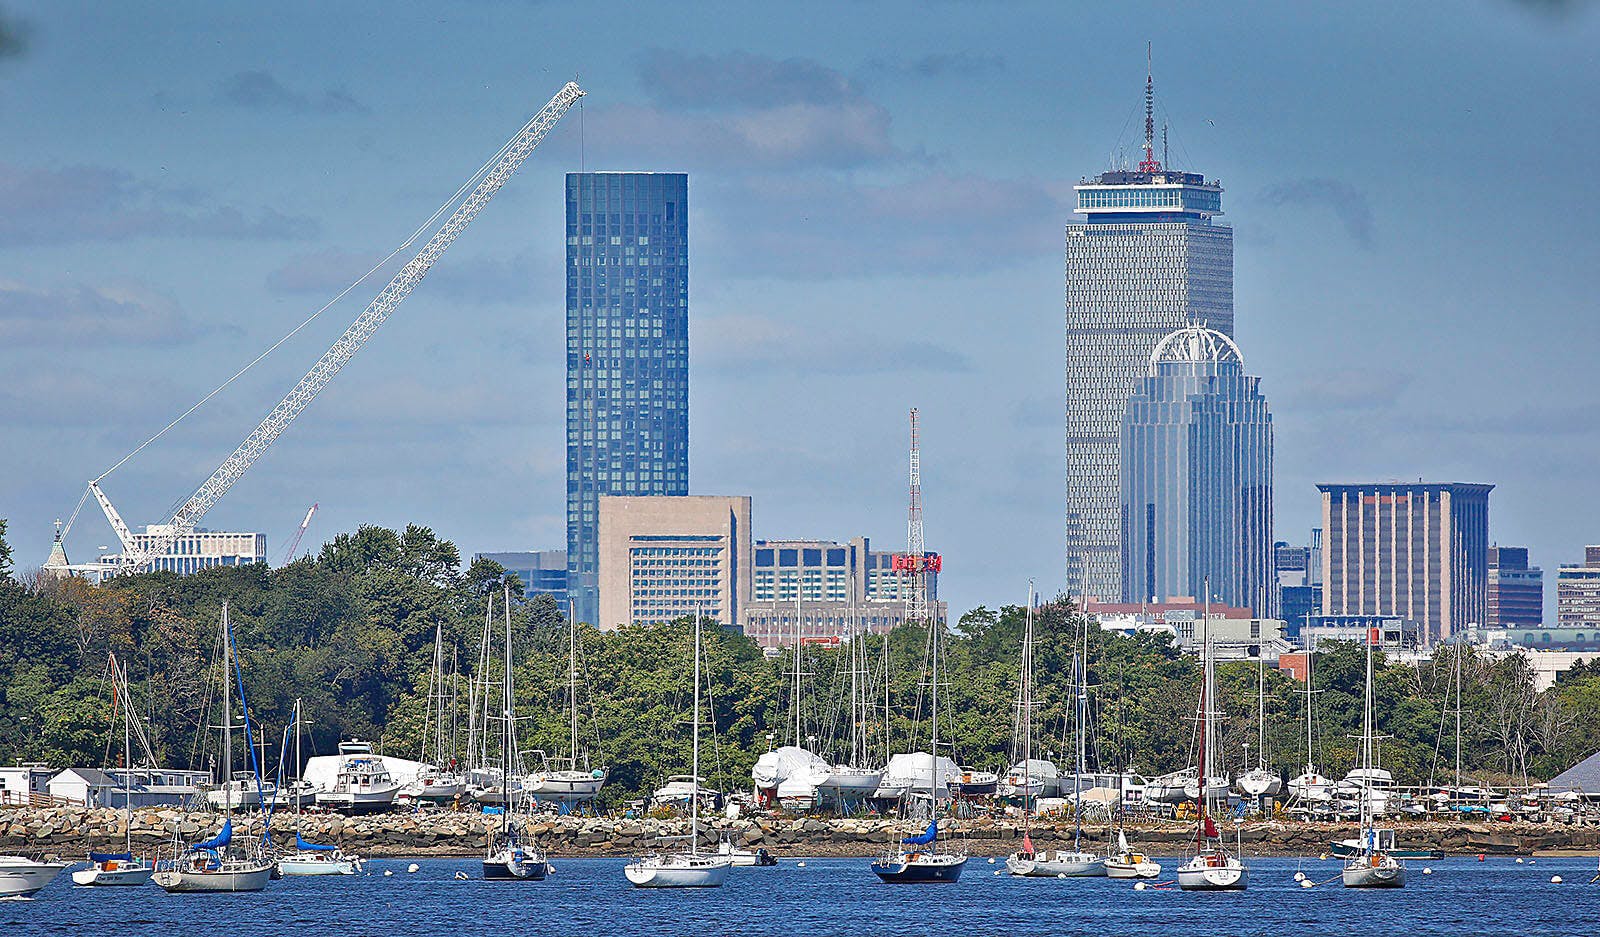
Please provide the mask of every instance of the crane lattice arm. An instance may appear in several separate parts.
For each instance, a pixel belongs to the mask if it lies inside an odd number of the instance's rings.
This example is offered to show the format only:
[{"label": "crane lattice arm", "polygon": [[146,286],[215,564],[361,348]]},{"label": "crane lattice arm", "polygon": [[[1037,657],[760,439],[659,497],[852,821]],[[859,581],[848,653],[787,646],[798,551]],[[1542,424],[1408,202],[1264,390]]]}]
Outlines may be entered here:
[{"label": "crane lattice arm", "polygon": [[[497,162],[413,259],[402,268],[312,368],[176,512],[163,533],[149,538],[142,549],[125,550],[119,565],[129,570],[145,567],[193,527],[270,446],[368,340],[418,284],[443,253],[520,166],[565,113],[586,93],[575,83],[569,82],[531,119],[505,148]],[[98,500],[116,528],[116,513],[95,485]],[[125,527],[116,529],[126,548],[134,541],[123,535]]]}]

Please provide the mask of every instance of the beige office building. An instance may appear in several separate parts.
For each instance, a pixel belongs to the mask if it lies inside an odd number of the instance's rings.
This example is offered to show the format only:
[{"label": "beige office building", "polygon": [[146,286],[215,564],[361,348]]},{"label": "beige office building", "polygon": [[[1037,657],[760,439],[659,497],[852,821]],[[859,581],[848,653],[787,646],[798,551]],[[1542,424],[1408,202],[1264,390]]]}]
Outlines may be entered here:
[{"label": "beige office building", "polygon": [[696,612],[729,626],[740,624],[740,612],[749,600],[752,587],[751,499],[747,496],[602,496],[599,500],[598,572],[600,627],[610,629],[632,623],[661,624]]}]

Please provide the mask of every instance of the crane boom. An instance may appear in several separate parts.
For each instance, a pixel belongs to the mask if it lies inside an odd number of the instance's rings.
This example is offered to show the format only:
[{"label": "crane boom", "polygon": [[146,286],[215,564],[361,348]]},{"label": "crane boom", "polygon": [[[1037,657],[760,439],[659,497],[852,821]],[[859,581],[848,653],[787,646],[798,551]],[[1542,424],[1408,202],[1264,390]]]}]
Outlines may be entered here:
[{"label": "crane boom", "polygon": [[134,538],[124,535],[126,528],[96,484],[90,486],[126,548],[118,565],[129,571],[145,567],[193,527],[272,444],[314,398],[353,357],[417,285],[443,253],[520,166],[566,112],[586,93],[574,82],[569,82],[530,120],[504,149],[496,163],[412,260],[400,270],[331,347],[246,438],[176,511],[163,533],[149,538],[142,549],[130,549]]},{"label": "crane boom", "polygon": [[296,531],[280,565],[287,565],[293,562],[299,546],[319,505],[315,502],[308,510],[301,524]]}]

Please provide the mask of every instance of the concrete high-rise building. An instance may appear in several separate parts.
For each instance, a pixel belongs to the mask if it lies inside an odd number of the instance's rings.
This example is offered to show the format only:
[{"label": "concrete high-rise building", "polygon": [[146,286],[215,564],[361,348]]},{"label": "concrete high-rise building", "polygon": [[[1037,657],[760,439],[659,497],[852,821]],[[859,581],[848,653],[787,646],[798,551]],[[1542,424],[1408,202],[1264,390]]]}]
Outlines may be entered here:
[{"label": "concrete high-rise building", "polygon": [[728,626],[739,625],[741,612],[751,595],[752,571],[751,500],[748,496],[604,496],[599,499],[599,543],[598,556],[600,612],[596,625],[606,629],[631,624],[659,624],[698,613]]},{"label": "concrete high-rise building", "polygon": [[1538,627],[1543,625],[1544,585],[1542,569],[1529,566],[1528,548],[1491,546],[1488,551],[1488,588],[1485,627],[1493,629],[1524,627]]},{"label": "concrete high-rise building", "polygon": [[1421,642],[1430,645],[1487,621],[1489,495],[1492,484],[1382,482],[1366,484],[1320,484],[1323,528],[1323,616],[1386,616],[1418,622]]},{"label": "concrete high-rise building", "polygon": [[1120,434],[1120,524],[1121,598],[1123,602],[1161,601],[1178,596],[1196,596],[1254,610],[1256,616],[1274,617],[1276,590],[1272,533],[1272,478],[1273,440],[1271,416],[1257,378],[1245,375],[1239,346],[1220,332],[1193,324],[1163,337],[1150,355],[1147,375],[1135,384],[1126,406]]},{"label": "concrete high-rise building", "polygon": [[1212,223],[1222,213],[1220,184],[1197,173],[1173,171],[1154,159],[1151,85],[1147,84],[1146,149],[1138,171],[1110,170],[1076,185],[1078,222],[1068,223],[1065,232],[1065,586],[1070,597],[1108,599],[1120,596],[1119,432],[1127,399],[1146,369],[1155,344],[1174,330],[1196,323],[1231,337],[1233,330],[1233,244],[1231,228]]},{"label": "concrete high-rise building", "polygon": [[[809,540],[761,540],[754,544],[753,589],[750,602],[744,606],[742,621],[745,634],[766,647],[792,644],[797,632],[806,641],[830,641],[847,638],[855,630],[880,634],[908,621],[911,579],[896,562],[897,553],[871,550],[867,537],[857,537],[846,543]],[[932,561],[926,580],[929,609],[933,616],[944,621],[945,605],[937,600],[938,554],[925,553]]]},{"label": "concrete high-rise building", "polygon": [[687,177],[684,173],[569,173],[566,178],[567,432],[567,527],[568,589],[580,621],[599,622],[598,504],[602,495],[683,496],[689,489],[688,334],[688,238]]},{"label": "concrete high-rise building", "polygon": [[1558,626],[1595,628],[1600,627],[1600,546],[1591,545],[1585,548],[1585,563],[1581,566],[1562,566],[1557,569],[1557,584]]}]

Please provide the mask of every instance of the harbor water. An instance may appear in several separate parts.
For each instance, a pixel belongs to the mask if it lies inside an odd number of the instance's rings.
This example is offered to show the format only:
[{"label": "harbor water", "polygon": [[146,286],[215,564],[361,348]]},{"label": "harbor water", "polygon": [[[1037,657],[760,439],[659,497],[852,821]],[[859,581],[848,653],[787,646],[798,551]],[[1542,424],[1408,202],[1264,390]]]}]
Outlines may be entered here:
[{"label": "harbor water", "polygon": [[[1004,862],[974,857],[955,885],[886,885],[873,878],[864,859],[785,859],[775,868],[736,868],[723,888],[699,891],[637,890],[626,884],[620,859],[556,859],[556,872],[545,883],[485,882],[479,860],[425,859],[409,874],[407,860],[373,860],[361,876],[284,879],[260,893],[237,895],[169,895],[156,888],[78,888],[64,875],[32,899],[0,901],[0,928],[22,935],[228,935],[332,934],[349,937],[447,934],[462,937],[538,934],[719,935],[1003,935],[1341,935],[1362,932],[1448,937],[1485,934],[1600,935],[1600,884],[1587,884],[1597,871],[1593,858],[1489,859],[1455,858],[1409,864],[1410,879],[1402,891],[1356,891],[1339,887],[1339,862],[1313,859],[1253,859],[1248,891],[1236,893],[1183,893],[1174,887],[1137,889],[1130,882],[1101,879],[1014,879],[1002,873]],[[1305,889],[1293,878],[1298,870],[1320,885]],[[1161,881],[1169,881],[1178,861],[1167,857]]]}]

